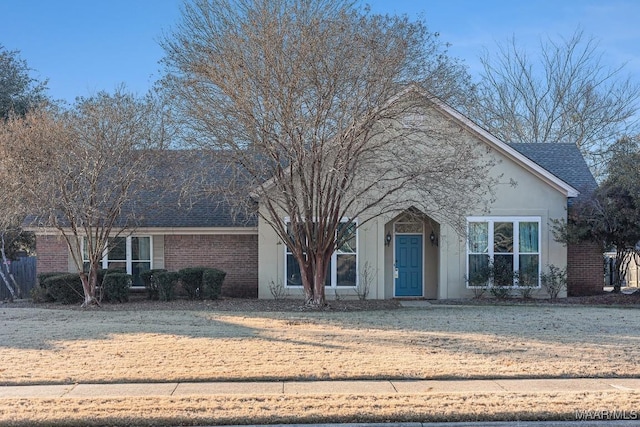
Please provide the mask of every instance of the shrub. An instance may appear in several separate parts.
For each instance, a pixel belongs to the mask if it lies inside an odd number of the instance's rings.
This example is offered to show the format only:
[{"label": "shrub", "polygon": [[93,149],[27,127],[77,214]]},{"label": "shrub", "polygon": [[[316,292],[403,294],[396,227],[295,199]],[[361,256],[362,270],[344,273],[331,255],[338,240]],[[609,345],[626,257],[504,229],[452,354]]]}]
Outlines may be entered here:
[{"label": "shrub", "polygon": [[161,272],[165,272],[168,270],[162,269],[153,269],[140,272],[139,275],[146,289],[147,293],[148,299],[153,300],[159,300],[159,291],[158,286],[155,275]]},{"label": "shrub", "polygon": [[49,277],[42,282],[47,292],[52,297],[54,301],[64,304],[73,304],[82,302],[84,299],[84,293],[81,280],[79,274],[72,274],[68,273]]},{"label": "shrub", "polygon": [[226,276],[226,272],[216,269],[205,269],[202,276],[202,288],[204,292],[205,297],[213,300],[218,299],[221,293],[222,285],[224,280]]},{"label": "shrub", "polygon": [[67,272],[49,272],[45,273],[41,273],[37,275],[38,281],[38,282],[42,287],[44,284],[45,280],[51,277],[65,275],[70,274]]},{"label": "shrub", "polygon": [[126,273],[114,272],[107,272],[102,283],[102,294],[105,301],[114,302],[127,302],[129,298],[129,293],[132,280],[132,276]]},{"label": "shrub", "polygon": [[179,270],[179,275],[183,288],[190,299],[204,299],[203,278],[203,274],[207,267],[190,267]]},{"label": "shrub", "polygon": [[30,294],[33,303],[40,303],[53,302],[54,300],[53,298],[44,287],[39,284],[35,286],[35,287],[31,289]]},{"label": "shrub", "polygon": [[52,277],[64,275],[69,274],[68,272],[49,272],[45,273],[41,273],[37,275],[38,283],[30,292],[31,297],[34,303],[55,302],[54,298],[48,291],[45,284],[46,279]]},{"label": "shrub", "polygon": [[154,275],[154,279],[157,285],[159,299],[163,301],[169,301],[175,299],[175,288],[180,277],[179,273],[175,272],[170,272],[167,271],[163,272],[159,272]]},{"label": "shrub", "polygon": [[567,285],[567,272],[566,268],[559,268],[552,264],[548,266],[548,273],[543,273],[541,277],[542,285],[548,293],[551,300],[555,300],[560,292],[566,289]]}]

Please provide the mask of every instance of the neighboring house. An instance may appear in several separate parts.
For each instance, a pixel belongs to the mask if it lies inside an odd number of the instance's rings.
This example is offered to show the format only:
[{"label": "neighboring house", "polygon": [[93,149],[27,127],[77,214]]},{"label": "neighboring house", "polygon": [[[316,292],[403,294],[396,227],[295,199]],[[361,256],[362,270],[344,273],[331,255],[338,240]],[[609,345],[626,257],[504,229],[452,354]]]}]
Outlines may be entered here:
[{"label": "neighboring house", "polygon": [[[455,123],[462,131],[459,136],[469,143],[487,147],[486,154],[497,162],[491,173],[501,179],[488,212],[480,210],[467,214],[468,240],[458,235],[447,221],[446,213],[437,217],[418,212],[409,202],[400,213],[372,218],[357,229],[354,239],[333,255],[327,285],[327,297],[356,297],[367,286],[369,299],[410,298],[446,299],[474,296],[474,291],[468,287],[466,279],[471,271],[487,259],[500,262],[517,271],[526,267],[542,272],[551,264],[561,267],[569,266],[570,293],[594,293],[602,289],[602,252],[594,268],[590,250],[568,248],[554,240],[551,230],[551,219],[567,219],[567,209],[571,199],[579,196],[581,188],[588,191],[596,184],[576,146],[547,144],[506,144],[444,104],[427,102],[426,109],[440,119]],[[178,206],[161,214],[145,213],[144,221],[132,236],[118,242],[122,246],[117,260],[110,254],[103,266],[124,266],[132,274],[142,262],[142,268],[165,268],[171,270],[200,265],[220,268],[228,272],[225,284],[226,295],[246,295],[249,288],[261,298],[274,298],[273,288],[280,288],[291,297],[302,296],[303,292],[296,266],[291,255],[272,229],[264,221],[253,218],[233,219],[224,203],[200,199],[189,209]],[[37,236],[38,271],[73,271],[67,247],[52,229],[35,229]],[[594,277],[580,278],[582,271],[587,271]]]}]

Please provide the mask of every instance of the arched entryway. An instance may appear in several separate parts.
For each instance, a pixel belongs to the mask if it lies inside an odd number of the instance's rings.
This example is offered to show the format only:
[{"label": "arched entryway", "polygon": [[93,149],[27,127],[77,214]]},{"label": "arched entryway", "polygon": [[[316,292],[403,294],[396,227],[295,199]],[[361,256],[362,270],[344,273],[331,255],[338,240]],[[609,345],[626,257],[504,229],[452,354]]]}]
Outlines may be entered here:
[{"label": "arched entryway", "polygon": [[425,215],[414,212],[408,212],[395,218],[386,225],[391,237],[391,244],[388,249],[389,255],[386,259],[392,264],[387,266],[392,270],[392,280],[393,297],[402,298],[419,298],[436,299],[438,290],[439,226],[435,221]]}]

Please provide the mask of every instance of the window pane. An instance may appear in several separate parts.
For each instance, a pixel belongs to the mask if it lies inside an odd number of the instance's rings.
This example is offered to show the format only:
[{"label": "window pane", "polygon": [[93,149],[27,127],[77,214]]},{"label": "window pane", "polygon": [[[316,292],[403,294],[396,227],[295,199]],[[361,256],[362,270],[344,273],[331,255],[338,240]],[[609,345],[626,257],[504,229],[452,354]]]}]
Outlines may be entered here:
[{"label": "window pane", "polygon": [[126,261],[126,237],[119,237],[115,238],[109,238],[109,251],[107,257],[110,260],[122,260]]},{"label": "window pane", "polygon": [[343,255],[337,254],[337,286],[341,286],[356,287],[356,278],[357,274],[356,263],[356,255]]},{"label": "window pane", "polygon": [[325,278],[325,287],[330,287],[331,285],[331,269],[332,263],[330,260],[328,267],[327,265],[327,270]]},{"label": "window pane", "polygon": [[126,261],[118,261],[112,262],[114,261],[109,261],[106,267],[110,270],[118,270],[126,273]]},{"label": "window pane", "polygon": [[494,285],[499,286],[513,286],[514,272],[514,260],[513,255],[494,255],[493,273]]},{"label": "window pane", "polygon": [[519,274],[519,284],[522,286],[538,286],[539,282],[539,255],[519,255],[519,263],[520,267]]},{"label": "window pane", "polygon": [[488,223],[484,222],[470,222],[469,225],[469,251],[473,253],[488,253],[489,242],[488,237]]},{"label": "window pane", "polygon": [[489,277],[489,256],[481,254],[477,255],[471,254],[469,257],[469,286],[483,286],[487,284]]},{"label": "window pane", "polygon": [[520,253],[536,253],[539,251],[538,246],[538,237],[539,235],[538,230],[539,224],[536,222],[521,222],[519,225],[519,249]]},{"label": "window pane", "polygon": [[150,261],[151,257],[150,242],[150,237],[132,237],[131,242],[132,260],[141,260]]},{"label": "window pane", "polygon": [[357,248],[356,247],[357,244],[356,239],[356,228],[354,223],[351,222],[347,223],[341,223],[338,228],[338,238],[344,233],[346,234],[343,239],[344,243],[340,246],[339,251],[346,253],[355,253]]},{"label": "window pane", "polygon": [[494,252],[501,253],[513,253],[513,223],[509,222],[494,222]]},{"label": "window pane", "polygon": [[144,271],[149,271],[151,268],[150,262],[132,262],[132,270],[133,286],[144,286],[144,284],[140,277],[140,273]]},{"label": "window pane", "polygon": [[422,233],[423,229],[423,224],[419,222],[415,222],[413,223],[396,223],[395,226],[395,232],[398,233],[411,233],[418,234]]},{"label": "window pane", "polygon": [[286,258],[287,266],[287,286],[302,286],[302,284],[299,264],[291,254],[287,254]]}]

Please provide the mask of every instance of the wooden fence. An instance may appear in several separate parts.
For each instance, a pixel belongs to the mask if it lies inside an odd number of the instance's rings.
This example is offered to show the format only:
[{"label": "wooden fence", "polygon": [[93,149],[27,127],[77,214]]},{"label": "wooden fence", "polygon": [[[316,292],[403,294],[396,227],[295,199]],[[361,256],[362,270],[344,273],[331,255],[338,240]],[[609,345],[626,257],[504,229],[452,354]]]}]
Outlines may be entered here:
[{"label": "wooden fence", "polygon": [[[16,281],[23,291],[23,298],[29,298],[31,289],[36,286],[36,257],[21,257],[14,261],[10,261],[9,269],[14,276]],[[10,293],[5,284],[0,280],[0,301],[10,298]]]}]

